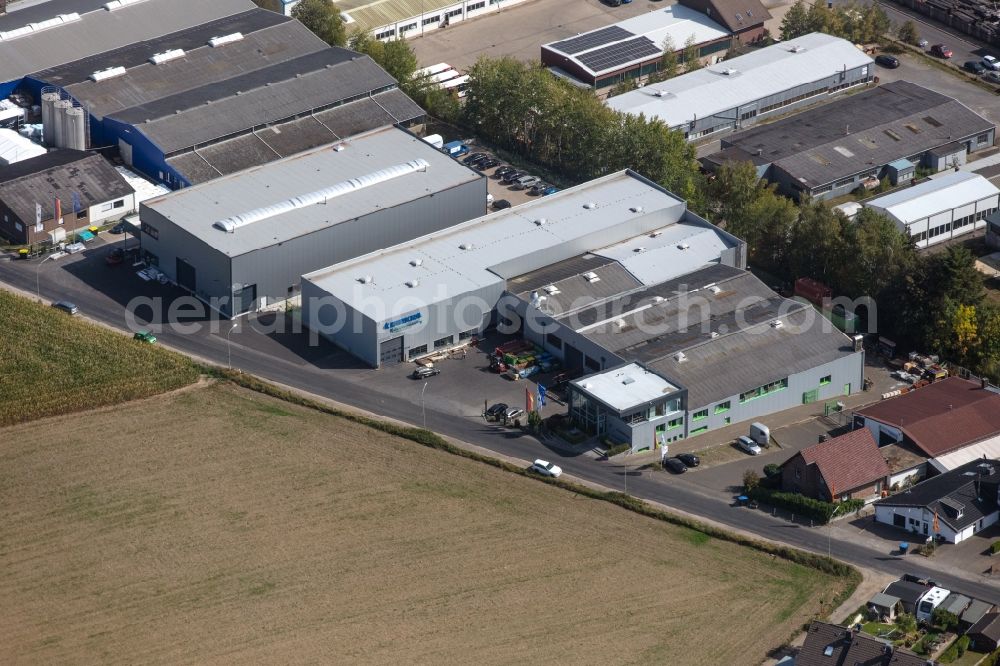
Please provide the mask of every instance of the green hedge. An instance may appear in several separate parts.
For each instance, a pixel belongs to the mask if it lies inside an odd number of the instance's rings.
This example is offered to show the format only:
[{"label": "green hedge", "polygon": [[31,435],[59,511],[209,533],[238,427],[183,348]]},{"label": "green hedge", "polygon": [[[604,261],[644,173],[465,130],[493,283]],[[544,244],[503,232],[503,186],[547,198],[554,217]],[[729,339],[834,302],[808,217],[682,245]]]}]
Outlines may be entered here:
[{"label": "green hedge", "polygon": [[764,466],[763,471],[766,477],[778,476],[781,472],[781,466],[775,463],[771,463]]},{"label": "green hedge", "polygon": [[1000,550],[1000,540],[993,542],[990,547],[991,554],[997,554]]},{"label": "green hedge", "polygon": [[954,641],[940,656],[938,660],[943,664],[948,664],[953,662],[962,657],[969,647],[970,640],[967,635],[963,635]]},{"label": "green hedge", "polygon": [[582,496],[611,503],[645,516],[667,523],[691,529],[721,540],[752,548],[831,575],[847,579],[849,583],[839,596],[829,601],[834,609],[850,595],[861,581],[861,573],[852,566],[828,557],[742,535],[687,517],[656,509],[639,498],[614,491],[604,491],[570,481],[532,475],[523,467],[453,445],[438,434],[424,429],[391,423],[356,413],[331,407],[293,392],[282,389],[249,375],[214,367],[211,371],[216,377],[230,380],[235,384],[288,402],[329,414],[413,441],[419,444],[477,461],[571,491]]},{"label": "green hedge", "polygon": [[853,499],[853,498],[838,503],[835,505],[835,509],[833,515],[846,515],[850,513],[858,511],[865,507],[865,501],[862,499]]},{"label": "green hedge", "polygon": [[606,450],[606,456],[611,457],[623,453],[630,450],[631,446],[626,443],[621,443],[609,446],[606,444],[604,445],[609,447]]},{"label": "green hedge", "polygon": [[796,514],[820,524],[824,524],[829,521],[835,510],[835,505],[798,494],[773,490],[762,486],[758,486],[748,493],[749,497],[759,502],[780,508],[786,509]]}]

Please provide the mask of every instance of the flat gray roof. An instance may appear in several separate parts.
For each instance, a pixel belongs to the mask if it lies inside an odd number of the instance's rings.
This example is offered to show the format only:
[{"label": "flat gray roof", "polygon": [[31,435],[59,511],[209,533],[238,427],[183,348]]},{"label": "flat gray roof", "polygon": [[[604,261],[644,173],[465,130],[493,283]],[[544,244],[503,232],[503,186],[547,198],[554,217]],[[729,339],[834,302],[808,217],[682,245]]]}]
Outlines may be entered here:
[{"label": "flat gray roof", "polygon": [[368,56],[332,47],[194,89],[182,92],[111,114],[112,118],[134,126],[165,153],[169,154],[245,131],[253,127],[272,123],[367,95],[396,87],[396,81]]},{"label": "flat gray roof", "polygon": [[805,85],[830,78],[839,71],[873,65],[873,60],[849,41],[821,33],[812,33],[788,41],[753,50],[748,54],[610,98],[605,102],[610,108],[635,115],[643,114],[648,118],[661,120],[671,127],[675,127]]},{"label": "flat gray roof", "polygon": [[[54,0],[19,11],[15,3],[8,14],[0,19],[0,82],[17,80],[33,72],[70,62],[111,49],[160,36],[255,8],[251,0],[145,0],[110,11],[104,7],[107,2],[93,2],[82,0]],[[53,19],[56,24],[44,29],[15,33],[31,23],[40,23]],[[58,22],[61,15],[69,16],[64,22]]]},{"label": "flat gray roof", "polygon": [[[159,39],[158,51],[152,51],[148,46],[131,48],[125,53],[102,54],[99,65],[92,57],[85,62],[48,73],[40,73],[33,76],[59,85],[59,79],[77,78],[79,82],[67,84],[65,89],[97,118],[162,99],[172,98],[177,109],[177,95],[209,86],[218,87],[221,82],[266,69],[278,64],[327,49],[327,45],[298,21],[289,20],[268,10],[258,9],[236,16],[237,20],[217,21],[210,32],[201,26],[184,32],[194,33],[189,40],[182,40],[183,32],[169,42]],[[98,69],[115,66],[126,67],[127,74],[98,82],[89,79],[90,74]],[[172,48],[184,50],[184,56],[159,64],[150,63],[149,57]],[[244,34],[243,39],[218,47],[212,47],[206,42],[209,38],[237,32]],[[139,54],[146,56],[139,62],[133,62]],[[245,80],[242,85],[249,87],[255,82]]]},{"label": "flat gray roof", "polygon": [[[389,127],[347,140],[339,152],[334,146],[326,146],[182,190],[143,203],[143,212],[148,208],[165,217],[195,237],[229,256],[236,256],[307,234],[382,209],[391,208],[483,177],[405,131]],[[355,189],[330,200],[328,205],[310,205],[270,215],[229,232],[213,226],[218,221],[282,203],[294,197],[310,194],[352,179],[358,179],[413,160],[426,160],[427,168],[395,176],[381,182]]]},{"label": "flat gray roof", "polygon": [[510,209],[499,211],[400,245],[353,259],[303,276],[313,284],[375,320],[379,321],[486,287],[503,284],[505,280],[579,254],[589,246],[598,246],[660,227],[676,226],[687,215],[685,202],[631,171],[620,171]]},{"label": "flat gray roof", "polygon": [[954,99],[906,81],[895,81],[722,139],[722,147],[736,146],[751,154],[759,155],[810,189],[868,170],[874,170],[897,159],[910,157],[947,143],[993,129],[993,124]]}]

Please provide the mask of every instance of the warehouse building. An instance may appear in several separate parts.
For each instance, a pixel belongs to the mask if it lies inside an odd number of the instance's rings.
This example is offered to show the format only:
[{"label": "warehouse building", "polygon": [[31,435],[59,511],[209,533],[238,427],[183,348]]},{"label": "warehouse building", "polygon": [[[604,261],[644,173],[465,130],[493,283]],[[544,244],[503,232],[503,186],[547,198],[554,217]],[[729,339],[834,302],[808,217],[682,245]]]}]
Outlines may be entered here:
[{"label": "warehouse building", "polygon": [[141,206],[141,248],[147,260],[172,280],[226,316],[237,315],[298,297],[301,274],[466,221],[483,213],[487,195],[485,178],[402,129],[390,127],[377,130],[331,146],[325,146],[144,202]]},{"label": "warehouse building", "polygon": [[803,404],[857,391],[862,381],[863,351],[807,306],[779,297],[745,269],[746,244],[690,212],[684,202],[633,172],[619,172],[539,200],[303,276],[303,320],[313,330],[375,367],[411,360],[461,343],[493,326],[519,334],[560,360],[567,371],[585,377],[572,383],[570,413],[587,431],[630,443],[635,451]]},{"label": "warehouse building", "polygon": [[666,44],[672,44],[672,51],[680,55],[689,39],[697,46],[699,58],[711,57],[714,64],[731,46],[730,32],[703,13],[678,4],[644,14],[564,40],[541,45],[541,62],[559,76],[568,77],[576,82],[606,94],[611,87],[630,79],[642,80],[659,69]]},{"label": "warehouse building", "polygon": [[683,132],[689,141],[753,125],[761,118],[784,113],[792,109],[822,101],[845,90],[866,85],[873,80],[873,60],[848,41],[821,33],[811,34],[755,50],[751,53],[610,98],[605,103],[614,110],[661,120],[671,128]]},{"label": "warehouse building", "polygon": [[[0,97],[5,98],[19,86],[23,78],[32,72],[70,62],[108,50],[154,38],[251,9],[255,5],[249,0],[89,0],[50,0],[43,3],[18,3],[10,5],[8,13],[0,16]],[[31,89],[34,99],[38,99],[39,89]]]},{"label": "warehouse building", "polygon": [[765,159],[765,178],[778,185],[779,191],[796,199],[805,193],[816,200],[849,194],[858,188],[873,188],[883,179],[907,171],[904,161],[913,169],[919,167],[937,172],[964,164],[967,155],[991,147],[995,139],[995,125],[954,99],[906,81],[895,81],[816,108],[723,138],[722,149],[737,149],[740,154]]},{"label": "warehouse building", "polygon": [[117,146],[126,164],[175,189],[253,167],[381,126],[412,123],[424,116],[423,111],[399,89],[395,81],[369,57],[341,48],[330,48],[299,22],[263,9],[255,8],[187,29],[33,73],[25,79],[27,87],[42,90],[42,111],[46,142],[59,146],[73,140],[60,123],[62,115],[86,112],[87,132],[79,125],[80,140],[94,146]]},{"label": "warehouse building", "polygon": [[8,166],[14,163],[42,155],[46,152],[45,148],[35,143],[11,129],[0,128],[0,167]]},{"label": "warehouse building", "polygon": [[950,172],[910,187],[868,201],[865,205],[895,221],[900,230],[909,234],[920,248],[953,239],[987,226],[986,218],[1000,208],[1000,190],[987,179],[978,174],[966,172]]},{"label": "warehouse building", "polygon": [[56,150],[12,164],[0,170],[0,235],[15,244],[33,244],[43,242],[59,242],[74,232],[121,217],[135,207],[134,190],[118,172],[101,156],[78,151]]}]

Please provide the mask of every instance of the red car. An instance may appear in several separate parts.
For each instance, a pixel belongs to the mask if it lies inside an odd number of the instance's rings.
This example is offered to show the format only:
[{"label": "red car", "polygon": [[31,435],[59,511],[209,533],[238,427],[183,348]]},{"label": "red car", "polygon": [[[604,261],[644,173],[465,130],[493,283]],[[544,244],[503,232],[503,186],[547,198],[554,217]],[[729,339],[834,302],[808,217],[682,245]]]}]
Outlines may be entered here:
[{"label": "red car", "polygon": [[931,47],[931,54],[946,59],[950,59],[953,55],[952,50],[944,44],[936,44]]}]

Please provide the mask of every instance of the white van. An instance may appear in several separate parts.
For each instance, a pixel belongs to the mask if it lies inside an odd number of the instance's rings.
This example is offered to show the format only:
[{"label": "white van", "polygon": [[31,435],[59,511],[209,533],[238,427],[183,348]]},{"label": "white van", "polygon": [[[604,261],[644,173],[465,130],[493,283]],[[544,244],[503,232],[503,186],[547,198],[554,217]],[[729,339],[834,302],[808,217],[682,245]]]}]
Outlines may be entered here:
[{"label": "white van", "polygon": [[763,447],[768,447],[770,443],[770,434],[769,427],[759,422],[755,422],[751,424],[749,434],[750,438],[759,445]]}]

